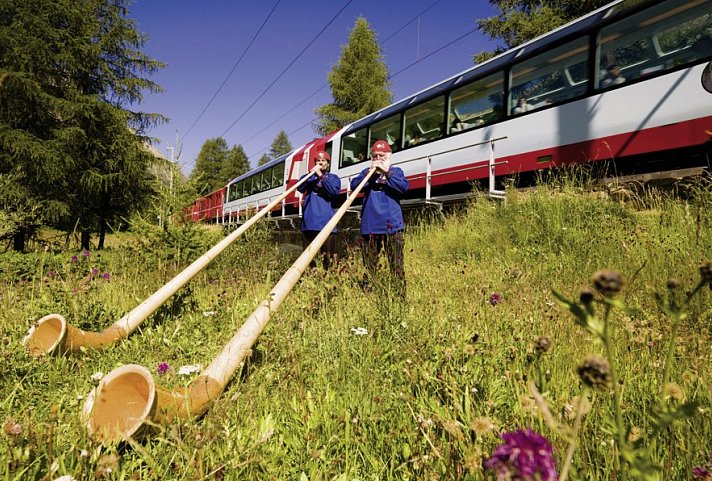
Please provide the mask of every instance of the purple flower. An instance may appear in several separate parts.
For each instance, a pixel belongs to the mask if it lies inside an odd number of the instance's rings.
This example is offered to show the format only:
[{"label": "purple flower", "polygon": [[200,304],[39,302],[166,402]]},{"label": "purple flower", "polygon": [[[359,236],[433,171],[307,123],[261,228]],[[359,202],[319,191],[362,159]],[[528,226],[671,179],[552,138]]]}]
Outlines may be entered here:
[{"label": "purple flower", "polygon": [[99,270],[96,268],[92,268],[91,271],[91,275],[94,276],[98,275],[99,274]]},{"label": "purple flower", "polygon": [[56,274],[54,271],[48,271],[47,276],[50,278],[54,278]]},{"label": "purple flower", "polygon": [[502,433],[504,443],[496,448],[492,455],[484,464],[486,468],[496,470],[499,481],[509,480],[514,481],[527,481],[531,480],[550,481],[557,481],[558,477],[555,467],[555,462],[551,445],[546,438],[531,430],[521,430],[513,432]]},{"label": "purple flower", "polygon": [[108,272],[104,272],[102,276],[104,280],[108,280],[107,281],[110,279],[110,274]]},{"label": "purple flower", "polygon": [[89,250],[85,250],[82,252],[82,256],[84,257],[88,257],[90,256],[90,252]]},{"label": "purple flower", "polygon": [[157,369],[157,373],[160,375],[164,375],[169,371],[170,367],[170,365],[166,362],[160,362],[158,365]]},{"label": "purple flower", "polygon": [[705,466],[697,466],[692,469],[692,474],[696,480],[701,481],[708,481],[712,480],[712,474],[709,469]]},{"label": "purple flower", "polygon": [[78,261],[78,257],[77,255],[73,255],[71,258],[71,263],[77,263]]},{"label": "purple flower", "polygon": [[497,293],[492,293],[489,298],[489,303],[493,306],[494,306],[502,302],[502,298],[503,299],[501,295]]}]

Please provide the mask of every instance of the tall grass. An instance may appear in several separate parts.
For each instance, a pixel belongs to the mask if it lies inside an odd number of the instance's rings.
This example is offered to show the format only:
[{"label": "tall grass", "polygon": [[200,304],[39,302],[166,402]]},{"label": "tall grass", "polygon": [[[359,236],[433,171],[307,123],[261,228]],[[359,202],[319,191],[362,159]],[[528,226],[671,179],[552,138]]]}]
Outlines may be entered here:
[{"label": "tall grass", "polygon": [[[628,204],[617,203],[570,180],[541,186],[526,193],[509,192],[506,204],[481,199],[439,221],[415,223],[408,229],[406,249],[407,299],[402,302],[381,288],[366,294],[359,286],[364,271],[356,252],[330,271],[310,270],[274,316],[242,370],[203,418],[158,427],[158,435],[126,446],[100,447],[87,438],[78,416],[95,372],[106,372],[123,363],[140,363],[156,373],[160,362],[170,367],[158,380],[168,388],[188,385],[195,375],[181,376],[179,366],[209,363],[290,264],[261,229],[231,247],[133,335],[110,348],[73,358],[30,358],[20,343],[31,322],[52,311],[85,328],[101,329],[125,313],[175,275],[189,259],[155,241],[150,249],[122,244],[120,235],[110,250],[71,261],[72,253],[1,256],[0,335],[4,368],[0,377],[0,420],[3,424],[0,473],[7,479],[52,479],[67,474],[79,479],[494,479],[482,466],[498,443],[501,432],[531,428],[551,440],[559,468],[573,444],[570,479],[604,480],[632,478],[632,465],[619,460],[620,447],[615,432],[616,406],[612,388],[592,392],[583,403],[577,368],[588,355],[606,356],[603,343],[581,326],[551,292],[576,300],[595,270],[617,268],[625,282],[618,308],[611,310],[612,352],[620,381],[620,409],[626,440],[645,440],[638,452],[657,466],[650,479],[691,479],[693,466],[703,465],[712,449],[711,291],[703,288],[691,301],[676,333],[670,379],[680,390],[666,396],[665,407],[695,400],[700,406],[656,435],[652,418],[660,399],[672,322],[656,302],[655,293],[665,295],[668,277],[679,279],[681,294],[697,285],[699,264],[712,257],[712,193],[706,184],[692,186],[688,200],[678,200],[657,192],[641,192]],[[220,233],[189,234],[207,249]],[[580,406],[589,406],[575,435],[572,429]],[[536,347],[542,335],[551,340],[547,351]]]}]

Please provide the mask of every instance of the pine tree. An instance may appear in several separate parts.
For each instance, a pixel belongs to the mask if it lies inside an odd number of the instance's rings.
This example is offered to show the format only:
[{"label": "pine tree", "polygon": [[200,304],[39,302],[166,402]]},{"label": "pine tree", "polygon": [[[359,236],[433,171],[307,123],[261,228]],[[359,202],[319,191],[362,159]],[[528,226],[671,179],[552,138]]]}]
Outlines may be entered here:
[{"label": "pine tree", "polygon": [[225,183],[245,173],[249,170],[249,161],[246,153],[241,145],[235,145],[228,152],[224,163],[221,170],[221,177],[225,179]]},{"label": "pine tree", "polygon": [[82,231],[82,247],[88,247],[90,231],[105,229],[107,223],[141,204],[146,193],[145,178],[149,158],[141,147],[146,129],[160,120],[160,116],[136,112],[127,108],[141,101],[144,91],[159,91],[160,87],[142,76],[152,73],[163,65],[139,52],[146,38],[137,32],[133,21],[126,17],[128,0],[3,0],[0,4],[0,64],[3,68],[0,102],[0,175],[5,174],[13,179],[14,204],[4,206],[11,211],[17,211],[27,205],[38,206],[35,221],[17,227],[14,237],[14,249],[23,250],[26,237],[42,222],[61,227],[79,225]]},{"label": "pine tree", "polygon": [[385,64],[380,46],[373,31],[365,18],[359,16],[349,36],[348,42],[343,48],[338,62],[328,75],[328,81],[332,92],[333,102],[315,109],[319,120],[315,129],[320,135],[325,135],[388,105],[392,102],[388,69]]},{"label": "pine tree", "polygon": [[610,0],[586,0],[573,2],[569,0],[490,0],[491,4],[497,8],[499,12],[496,16],[476,20],[478,28],[492,39],[502,41],[505,45],[497,47],[494,51],[481,52],[474,56],[475,63],[481,63],[502,52],[533,39],[586,14],[608,3]]},{"label": "pine tree", "polygon": [[203,195],[213,191],[225,185],[228,179],[225,176],[224,167],[227,161],[229,152],[227,143],[223,137],[206,140],[201,149],[196,160],[195,166],[190,176],[192,181],[197,181],[199,186],[199,194]]},{"label": "pine tree", "polygon": [[259,158],[257,166],[261,166],[265,164],[271,160],[268,155],[268,154],[265,153]]},{"label": "pine tree", "polygon": [[271,161],[279,157],[292,151],[293,149],[286,132],[283,130],[278,133],[278,134],[272,143],[268,155]]}]

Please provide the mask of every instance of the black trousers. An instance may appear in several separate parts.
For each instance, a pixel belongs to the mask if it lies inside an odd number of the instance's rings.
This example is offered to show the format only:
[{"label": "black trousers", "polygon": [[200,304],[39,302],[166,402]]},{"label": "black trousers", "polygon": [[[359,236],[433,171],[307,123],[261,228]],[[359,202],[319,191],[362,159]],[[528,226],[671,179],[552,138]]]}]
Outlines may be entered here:
[{"label": "black trousers", "polygon": [[[321,247],[319,253],[314,259],[321,258],[325,269],[328,269],[336,253],[336,236],[332,232]],[[316,238],[320,231],[302,231],[303,243],[303,248],[305,249]],[[309,267],[316,267],[316,260],[312,260]]]}]

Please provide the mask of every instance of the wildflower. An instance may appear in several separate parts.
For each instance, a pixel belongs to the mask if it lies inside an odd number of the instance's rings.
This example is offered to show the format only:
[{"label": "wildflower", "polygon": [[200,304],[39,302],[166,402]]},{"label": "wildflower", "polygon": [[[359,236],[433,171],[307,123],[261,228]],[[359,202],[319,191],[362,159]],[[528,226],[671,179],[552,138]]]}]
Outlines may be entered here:
[{"label": "wildflower", "polygon": [[77,255],[73,255],[71,258],[71,263],[77,263],[78,261],[78,257]]},{"label": "wildflower", "polygon": [[179,369],[178,374],[181,375],[189,375],[193,373],[198,372],[201,370],[202,366],[199,364],[195,364],[193,365],[189,365],[181,366]]},{"label": "wildflower", "polygon": [[551,340],[546,336],[539,336],[535,342],[535,349],[538,354],[546,353],[550,349],[551,345]]},{"label": "wildflower", "polygon": [[708,467],[709,466],[697,466],[692,469],[692,474],[696,480],[701,481],[708,481],[712,480],[712,473]]},{"label": "wildflower", "polygon": [[547,439],[539,434],[530,430],[521,430],[502,434],[503,444],[497,447],[490,458],[485,461],[485,468],[496,470],[499,481],[509,480],[514,481],[538,480],[543,481],[555,481],[559,478],[555,468],[555,462],[551,445]]},{"label": "wildflower", "polygon": [[478,417],[473,420],[470,425],[471,428],[474,433],[481,436],[486,434],[491,431],[494,430],[495,426],[491,419],[487,417]]},{"label": "wildflower", "polygon": [[47,276],[50,278],[54,278],[56,274],[55,271],[48,271]]},{"label": "wildflower", "polygon": [[110,280],[110,274],[108,272],[104,272],[102,276],[104,280]]},{"label": "wildflower", "polygon": [[669,290],[673,290],[679,287],[681,283],[680,282],[679,280],[674,278],[670,278],[667,282],[667,287]]},{"label": "wildflower", "polygon": [[215,315],[215,311],[203,311],[202,314],[205,317],[210,317]]},{"label": "wildflower", "polygon": [[98,275],[99,273],[99,272],[98,268],[92,268],[91,271],[91,275],[94,276]]},{"label": "wildflower", "polygon": [[712,261],[707,261],[700,266],[701,281],[708,284],[712,284]]},{"label": "wildflower", "polygon": [[157,373],[160,375],[165,375],[170,369],[170,365],[166,362],[160,362],[158,365],[157,369]]},{"label": "wildflower", "polygon": [[583,383],[595,389],[604,390],[609,386],[611,381],[610,372],[610,364],[606,359],[598,356],[589,356],[584,360],[582,365],[577,369],[580,378]]},{"label": "wildflower", "polygon": [[359,327],[355,328],[351,328],[351,331],[354,335],[359,336],[367,335],[368,333],[367,329],[366,329],[362,327]]},{"label": "wildflower", "polygon": [[492,306],[494,306],[501,303],[503,299],[501,295],[498,293],[492,293],[489,298],[488,301]]},{"label": "wildflower", "polygon": [[609,269],[603,269],[605,270],[600,270],[594,273],[591,280],[593,287],[605,297],[613,297],[622,290],[623,282],[622,276],[617,271]]},{"label": "wildflower", "polygon": [[3,429],[5,434],[9,436],[19,436],[22,432],[22,425],[15,420],[10,418],[4,425]]},{"label": "wildflower", "polygon": [[588,305],[593,301],[594,297],[594,293],[592,289],[588,287],[584,287],[580,293],[579,298],[580,302],[585,305]]},{"label": "wildflower", "polygon": [[89,250],[85,250],[82,252],[82,256],[84,257],[88,257],[90,256],[90,252]]},{"label": "wildflower", "polygon": [[69,475],[64,475],[57,478],[53,481],[76,481],[76,480],[73,476]]},{"label": "wildflower", "polygon": [[670,400],[671,399],[675,401],[680,402],[684,401],[685,397],[684,390],[677,384],[673,383],[669,383],[664,386],[663,391],[663,395],[666,399]]},{"label": "wildflower", "polygon": [[91,375],[91,379],[94,383],[98,383],[102,378],[104,376],[103,372],[99,371],[97,371]]},{"label": "wildflower", "polygon": [[79,454],[80,457],[83,458],[87,458],[89,457],[89,453],[88,450],[84,449],[82,449]]}]

